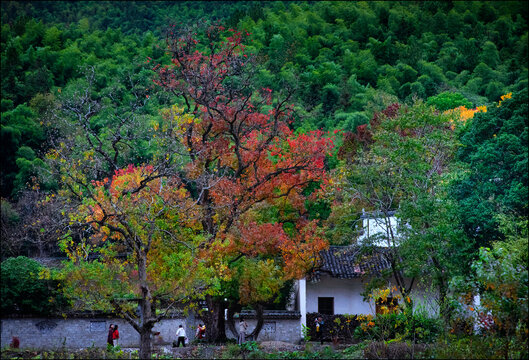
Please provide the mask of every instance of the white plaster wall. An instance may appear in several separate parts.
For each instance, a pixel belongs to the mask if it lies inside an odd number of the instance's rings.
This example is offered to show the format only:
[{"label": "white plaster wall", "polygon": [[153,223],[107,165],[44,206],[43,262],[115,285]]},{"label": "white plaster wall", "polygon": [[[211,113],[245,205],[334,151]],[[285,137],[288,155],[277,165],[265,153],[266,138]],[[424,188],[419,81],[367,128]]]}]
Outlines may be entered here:
[{"label": "white plaster wall", "polygon": [[[320,281],[316,283],[306,281],[306,313],[318,312],[318,297],[334,297],[334,310],[335,314],[375,314],[375,306],[373,302],[365,302],[361,294],[364,290],[362,281],[359,279],[341,279],[333,278],[327,275],[321,275]],[[432,316],[438,315],[439,309],[436,292],[423,284],[415,284],[411,294],[415,311],[423,311]],[[392,287],[395,285],[392,281],[388,286]],[[304,313],[300,307],[302,317]],[[405,283],[409,283],[408,279]]]},{"label": "white plaster wall", "polygon": [[[388,226],[387,227],[384,218],[364,218],[362,224],[364,232],[358,239],[358,243],[362,244],[361,243],[368,237],[376,235],[381,235],[385,236],[387,234]],[[395,237],[399,237],[397,230],[397,218],[393,216],[389,218],[389,222]],[[374,244],[381,247],[387,247],[388,245],[387,240],[379,240]]]},{"label": "white plaster wall", "polygon": [[316,283],[306,281],[306,292],[307,304],[306,313],[318,312],[318,297],[334,297],[334,314],[374,314],[375,307],[364,301],[362,295],[360,295],[363,290],[363,286],[360,279],[337,279],[326,275],[322,275],[320,281]]},{"label": "white plaster wall", "polygon": [[303,326],[307,326],[306,316],[307,310],[307,283],[306,279],[301,279],[296,282],[297,291],[298,295],[297,297],[299,302],[298,307],[301,314],[300,324],[300,336],[303,336]]},{"label": "white plaster wall", "polygon": [[417,284],[414,288],[411,293],[411,297],[413,300],[414,307],[414,311],[423,311],[432,316],[437,316],[439,313],[438,295],[434,289],[429,289],[426,285]]}]

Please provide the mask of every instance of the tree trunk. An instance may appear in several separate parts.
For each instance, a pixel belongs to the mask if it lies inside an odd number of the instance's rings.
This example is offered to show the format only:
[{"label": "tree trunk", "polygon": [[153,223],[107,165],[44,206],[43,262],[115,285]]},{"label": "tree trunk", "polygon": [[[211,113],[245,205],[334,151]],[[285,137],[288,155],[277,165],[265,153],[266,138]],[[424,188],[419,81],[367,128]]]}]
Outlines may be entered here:
[{"label": "tree trunk", "polygon": [[152,333],[151,335],[152,330],[152,326],[144,326],[141,328],[140,337],[140,341],[139,358],[142,359],[150,359],[151,357],[151,351]]},{"label": "tree trunk", "polygon": [[447,301],[447,289],[445,285],[445,283],[442,279],[437,281],[439,281],[438,289],[439,293],[439,300],[440,314],[446,325],[448,325],[450,321],[450,317],[451,317],[449,305]]},{"label": "tree trunk", "polygon": [[215,299],[210,295],[206,295],[206,299],[208,310],[207,314],[204,317],[204,321],[206,325],[206,340],[211,343],[223,343],[227,341],[226,332],[225,334],[224,301]]},{"label": "tree trunk", "polygon": [[234,320],[235,309],[233,306],[229,306],[228,308],[227,315],[227,324],[229,329],[235,337],[237,339],[239,335],[238,331],[237,331]]},{"label": "tree trunk", "polygon": [[149,286],[147,282],[146,253],[144,257],[139,257],[138,262],[138,273],[140,280],[140,285],[142,293],[142,299],[140,303],[141,308],[140,310],[141,316],[140,331],[140,348],[139,355],[140,359],[151,359],[151,331],[154,326],[155,320],[153,317],[153,301]]},{"label": "tree trunk", "polygon": [[254,341],[257,341],[257,338],[263,326],[264,322],[264,311],[263,306],[262,304],[258,304],[254,307],[256,311],[257,323],[255,328],[250,335]]}]

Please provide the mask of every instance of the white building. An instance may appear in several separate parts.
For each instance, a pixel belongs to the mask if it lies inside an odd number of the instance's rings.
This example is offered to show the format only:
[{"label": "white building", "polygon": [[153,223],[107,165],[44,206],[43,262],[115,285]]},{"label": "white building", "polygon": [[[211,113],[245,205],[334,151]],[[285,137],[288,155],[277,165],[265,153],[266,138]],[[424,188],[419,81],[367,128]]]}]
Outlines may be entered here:
[{"label": "white building", "polygon": [[306,313],[337,314],[375,314],[375,304],[364,301],[363,296],[363,283],[366,274],[374,274],[390,266],[381,255],[369,256],[361,255],[358,247],[331,246],[328,250],[320,252],[321,266],[309,276],[297,281],[297,307],[301,314],[301,323],[306,325]]},{"label": "white building", "polygon": [[[363,213],[361,217],[363,230],[357,240],[358,245],[368,243],[375,246],[376,250],[372,255],[361,254],[360,246],[332,246],[327,250],[320,252],[321,265],[311,274],[304,279],[298,280],[296,287],[296,308],[301,312],[301,324],[307,326],[306,313],[335,314],[376,314],[376,304],[372,301],[364,301],[364,297],[360,294],[364,291],[364,283],[377,276],[383,271],[390,268],[390,263],[384,254],[389,251],[392,246],[398,246],[400,236],[397,230],[397,219],[393,210],[383,216],[379,213]],[[435,295],[417,280],[411,295],[414,305],[422,306],[429,314],[438,314],[438,306]],[[396,284],[392,278],[386,285],[391,288]]]},{"label": "white building", "polygon": [[358,244],[362,244],[368,241],[374,245],[380,247],[386,247],[396,245],[396,244],[391,243],[391,239],[398,240],[400,236],[398,232],[398,222],[395,216],[395,211],[389,211],[386,215],[376,212],[365,212],[363,209],[361,217],[362,223],[362,229],[360,235],[357,240]]}]

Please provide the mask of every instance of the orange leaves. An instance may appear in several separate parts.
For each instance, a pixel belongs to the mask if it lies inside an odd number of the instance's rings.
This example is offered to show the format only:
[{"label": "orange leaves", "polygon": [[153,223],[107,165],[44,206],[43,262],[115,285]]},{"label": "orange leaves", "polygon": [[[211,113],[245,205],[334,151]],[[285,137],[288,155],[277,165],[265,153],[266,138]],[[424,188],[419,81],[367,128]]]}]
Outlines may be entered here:
[{"label": "orange leaves", "polygon": [[[274,276],[288,278],[299,277],[316,264],[318,252],[328,246],[315,225],[303,220],[307,197],[302,191],[311,183],[324,184],[328,181],[325,160],[333,150],[333,139],[319,131],[295,135],[288,126],[293,116],[293,105],[288,104],[288,99],[275,99],[272,90],[267,88],[259,92],[248,91],[252,71],[246,71],[252,60],[244,54],[243,33],[230,29],[224,42],[219,40],[225,29],[214,26],[205,30],[209,45],[209,52],[198,51],[195,34],[189,29],[176,30],[167,39],[173,65],[159,69],[157,83],[172,93],[182,94],[181,104],[187,104],[185,109],[174,107],[164,113],[164,120],[182,147],[187,150],[186,163],[181,173],[182,181],[197,188],[193,190],[196,203],[197,224],[201,224],[205,240],[199,251],[198,258],[217,270],[228,265],[232,259],[241,257],[252,265],[257,277],[264,276],[260,285],[240,276],[242,298],[257,301],[254,292],[263,296],[278,283]],[[287,232],[279,219],[262,219],[257,214],[259,205],[280,206],[282,201],[293,215],[288,220],[290,227]],[[264,257],[274,257],[275,263],[260,262]],[[128,183],[136,181],[133,177],[127,179]],[[310,196],[317,196],[318,189]]]},{"label": "orange leaves", "polygon": [[[473,109],[468,109],[464,106],[459,106],[459,107],[445,111],[444,114],[457,114],[459,118],[458,120],[463,124],[467,122],[468,120],[473,118],[476,113],[483,112],[483,113],[487,112],[487,110],[486,106],[479,106]],[[452,119],[451,122],[451,128],[454,129],[456,125],[453,121]]]},{"label": "orange leaves", "polygon": [[254,257],[261,254],[275,254],[279,253],[281,244],[286,241],[286,234],[285,234],[281,224],[271,224],[267,223],[263,224],[259,224],[252,222],[247,224],[239,226],[240,237],[234,240],[241,252],[245,253],[249,256]]},{"label": "orange leaves", "polygon": [[[175,179],[163,179],[154,172],[152,166],[144,166],[136,167],[130,164],[127,168],[117,170],[111,180],[107,179],[92,182],[94,189],[92,193],[93,198],[86,198],[85,202],[79,209],[86,222],[91,223],[96,232],[91,239],[96,242],[103,242],[110,238],[117,240],[122,239],[125,234],[141,238],[146,234],[146,226],[155,218],[160,215],[164,208],[169,209],[168,204],[184,204],[189,195],[179,184]],[[167,212],[163,212],[168,219],[175,216],[176,214],[171,215]]]},{"label": "orange leaves", "polygon": [[497,107],[500,107],[503,101],[507,99],[511,99],[512,97],[512,92],[508,93],[504,95],[502,95],[500,99],[501,99],[498,104]]},{"label": "orange leaves", "polygon": [[309,270],[317,265],[319,260],[319,252],[324,249],[328,248],[328,244],[319,231],[315,220],[306,224],[298,224],[298,232],[295,236],[287,238],[287,241],[283,242],[280,247],[284,263],[285,270],[285,277],[289,279],[303,277]]}]

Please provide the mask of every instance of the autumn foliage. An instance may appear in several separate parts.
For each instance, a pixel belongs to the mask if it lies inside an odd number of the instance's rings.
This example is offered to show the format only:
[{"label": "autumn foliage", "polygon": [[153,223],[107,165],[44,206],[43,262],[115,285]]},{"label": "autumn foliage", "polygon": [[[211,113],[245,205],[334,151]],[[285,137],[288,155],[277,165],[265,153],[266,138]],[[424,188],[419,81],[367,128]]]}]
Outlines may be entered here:
[{"label": "autumn foliage", "polygon": [[175,107],[166,113],[166,120],[174,124],[189,161],[184,169],[183,183],[194,183],[197,189],[195,197],[202,212],[203,231],[209,235],[209,243],[201,254],[254,257],[265,254],[282,256],[286,277],[300,277],[304,269],[314,266],[316,253],[326,245],[316,233],[316,226],[301,215],[296,221],[296,233],[287,235],[280,223],[259,223],[252,218],[252,209],[259,203],[267,202],[272,206],[275,199],[284,198],[301,214],[305,213],[303,189],[311,182],[322,182],[326,179],[325,157],[329,155],[334,143],[318,131],[305,134],[296,134],[288,127],[292,117],[292,105],[287,102],[289,94],[280,99],[275,99],[270,89],[253,89],[250,81],[253,68],[252,57],[245,53],[244,38],[250,34],[220,27],[208,27],[205,32],[206,44],[200,44],[194,31],[190,29],[178,32],[174,29],[168,33],[167,42],[173,65],[159,68],[157,83],[183,100],[184,108]]}]

